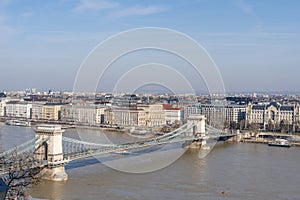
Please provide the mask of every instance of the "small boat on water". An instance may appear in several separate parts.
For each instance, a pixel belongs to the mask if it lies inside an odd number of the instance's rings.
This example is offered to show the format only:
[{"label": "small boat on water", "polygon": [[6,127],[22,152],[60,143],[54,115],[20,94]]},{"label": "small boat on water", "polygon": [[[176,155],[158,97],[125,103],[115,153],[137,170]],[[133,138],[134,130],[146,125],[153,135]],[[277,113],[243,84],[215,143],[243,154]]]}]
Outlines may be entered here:
[{"label": "small boat on water", "polygon": [[269,146],[286,147],[291,147],[291,145],[287,140],[283,139],[276,139],[273,141],[268,143]]},{"label": "small boat on water", "polygon": [[129,132],[133,135],[144,136],[148,133],[146,130],[135,130],[137,131],[133,131]]},{"label": "small boat on water", "polygon": [[119,150],[121,151],[112,152],[115,154],[124,155],[128,155],[132,153],[126,150]]},{"label": "small boat on water", "polygon": [[31,126],[31,123],[27,121],[23,120],[16,120],[12,119],[14,120],[6,120],[6,124],[8,125],[19,126],[27,126],[27,127]]}]

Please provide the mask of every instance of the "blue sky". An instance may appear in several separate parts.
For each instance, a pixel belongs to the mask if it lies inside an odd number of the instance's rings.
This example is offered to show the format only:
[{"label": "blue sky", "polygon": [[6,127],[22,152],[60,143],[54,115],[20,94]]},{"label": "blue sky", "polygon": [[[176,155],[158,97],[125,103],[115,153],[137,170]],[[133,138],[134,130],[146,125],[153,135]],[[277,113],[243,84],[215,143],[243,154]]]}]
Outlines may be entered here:
[{"label": "blue sky", "polygon": [[227,92],[242,91],[246,92],[273,91],[283,91],[300,92],[299,76],[300,72],[300,24],[300,1],[294,0],[285,1],[281,0],[174,0],[144,1],[130,0],[126,1],[110,0],[60,0],[54,1],[27,0],[0,0],[0,67],[2,78],[0,84],[0,90],[21,90],[26,88],[35,87],[39,90],[72,90],[73,83],[78,69],[81,63],[92,49],[99,43],[108,37],[119,32],[134,28],[151,26],[169,28],[182,32],[190,36],[200,43],[209,53],[221,71]]}]

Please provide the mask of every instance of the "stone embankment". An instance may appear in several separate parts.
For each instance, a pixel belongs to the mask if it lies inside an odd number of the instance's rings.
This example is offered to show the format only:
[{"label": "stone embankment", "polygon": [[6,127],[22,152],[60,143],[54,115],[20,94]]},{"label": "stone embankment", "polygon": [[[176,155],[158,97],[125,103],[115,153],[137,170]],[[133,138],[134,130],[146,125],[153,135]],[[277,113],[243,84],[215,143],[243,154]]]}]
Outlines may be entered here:
[{"label": "stone embankment", "polygon": [[241,142],[250,143],[259,143],[268,144],[268,143],[273,141],[276,139],[284,139],[288,140],[291,145],[294,146],[300,146],[300,135],[292,134],[281,133],[267,132],[258,132],[257,134],[253,133],[245,134],[241,141]]}]

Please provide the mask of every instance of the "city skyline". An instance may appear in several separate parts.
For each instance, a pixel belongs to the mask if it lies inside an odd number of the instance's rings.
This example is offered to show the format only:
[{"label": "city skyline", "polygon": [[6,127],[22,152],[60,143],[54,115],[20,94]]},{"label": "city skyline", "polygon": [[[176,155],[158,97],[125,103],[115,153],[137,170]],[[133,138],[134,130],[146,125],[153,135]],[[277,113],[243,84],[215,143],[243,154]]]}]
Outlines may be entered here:
[{"label": "city skyline", "polygon": [[0,43],[2,79],[0,86],[0,90],[18,90],[35,87],[40,91],[49,89],[71,91],[79,66],[92,49],[98,44],[110,36],[129,29],[141,27],[162,27],[177,30],[193,38],[205,48],[217,65],[223,78],[225,86],[227,92],[281,92],[300,93],[297,83],[300,59],[296,54],[300,49],[300,37],[298,21],[300,3],[292,0],[287,3],[283,1],[251,1],[236,0],[220,2],[216,1],[158,1],[146,2],[132,1],[128,2],[114,1],[93,1],[89,0],[75,1],[53,1],[41,2],[29,1],[25,4],[16,0],[0,2]]}]

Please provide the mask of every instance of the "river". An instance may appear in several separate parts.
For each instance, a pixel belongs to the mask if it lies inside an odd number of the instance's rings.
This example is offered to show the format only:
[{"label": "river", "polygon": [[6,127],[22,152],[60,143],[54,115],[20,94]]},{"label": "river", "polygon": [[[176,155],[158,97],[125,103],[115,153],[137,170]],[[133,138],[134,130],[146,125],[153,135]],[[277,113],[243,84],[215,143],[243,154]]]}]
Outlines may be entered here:
[{"label": "river", "polygon": [[[164,199],[169,200],[196,199],[225,199],[230,200],[247,199],[251,200],[256,199],[300,199],[300,192],[299,188],[300,184],[300,147],[285,148],[275,147],[270,147],[264,144],[236,143],[221,142],[217,144],[206,158],[198,159],[198,150],[188,150],[176,161],[172,164],[160,170],[148,173],[136,174],[122,172],[112,169],[92,158],[75,161],[71,162],[67,167],[67,172],[70,178],[65,182],[61,182],[41,181],[31,189],[31,195],[36,198],[47,199],[103,199],[107,200],[126,199],[146,199]],[[31,128],[7,126],[0,123],[0,146],[2,150],[14,146],[34,137],[34,134]],[[111,138],[122,138],[122,141],[129,136],[120,135],[120,133],[111,133]],[[75,131],[71,129],[66,131],[65,135],[73,135]]]}]

